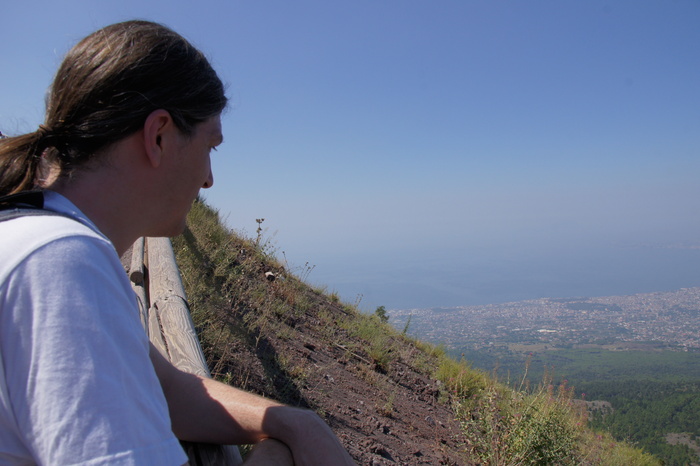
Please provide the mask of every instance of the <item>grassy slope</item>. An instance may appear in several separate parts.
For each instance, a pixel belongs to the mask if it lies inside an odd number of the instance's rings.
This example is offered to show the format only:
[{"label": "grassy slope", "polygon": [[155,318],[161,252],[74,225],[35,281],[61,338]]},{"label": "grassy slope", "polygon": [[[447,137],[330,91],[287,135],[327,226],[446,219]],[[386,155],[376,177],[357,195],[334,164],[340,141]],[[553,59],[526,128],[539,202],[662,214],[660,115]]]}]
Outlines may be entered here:
[{"label": "grassy slope", "polygon": [[[507,388],[480,371],[446,356],[444,351],[400,334],[374,316],[363,315],[334,296],[312,288],[283,267],[269,252],[269,245],[246,240],[223,227],[215,211],[198,201],[190,212],[188,232],[173,241],[199,335],[214,376],[228,383],[289,403],[314,409],[329,422],[358,463],[399,464],[659,464],[654,459],[603,434],[594,433],[586,427],[586,415],[572,399],[572,393],[564,387],[555,392],[547,382],[530,390],[517,391]],[[269,282],[264,273],[273,272],[277,278]]]}]

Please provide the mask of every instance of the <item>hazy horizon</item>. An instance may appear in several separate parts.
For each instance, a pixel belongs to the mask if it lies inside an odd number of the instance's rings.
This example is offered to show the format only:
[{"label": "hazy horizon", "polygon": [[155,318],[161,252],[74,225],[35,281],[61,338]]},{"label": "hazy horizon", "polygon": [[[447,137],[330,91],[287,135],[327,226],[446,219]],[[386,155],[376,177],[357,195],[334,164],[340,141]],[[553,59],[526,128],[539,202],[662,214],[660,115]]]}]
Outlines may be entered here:
[{"label": "hazy horizon", "polygon": [[700,284],[700,268],[700,131],[700,1],[483,1],[360,0],[355,2],[205,0],[196,4],[175,0],[104,2],[69,0],[7,3],[3,8],[3,71],[0,75],[0,131],[11,135],[35,130],[42,121],[44,94],[64,53],[81,37],[107,24],[137,17],[162,22],[184,35],[208,56],[226,84],[232,105],[223,116],[224,144],[213,155],[214,187],[203,194],[233,229],[255,236],[256,218],[264,218],[265,235],[296,271],[315,264],[307,279],[339,293],[345,302],[358,301],[363,310],[480,304],[543,297],[622,294],[670,290]]},{"label": "hazy horizon", "polygon": [[[359,302],[362,309],[372,311],[381,304],[390,309],[407,309],[494,304],[543,298],[593,297],[628,295],[642,293],[674,291],[679,289],[700,286],[697,276],[700,251],[696,249],[633,247],[611,247],[586,253],[536,257],[505,257],[496,251],[477,257],[464,258],[463,262],[436,258],[432,261],[425,262],[396,259],[387,263],[383,257],[381,263],[347,257],[342,267],[329,262],[317,264],[309,275],[309,282],[328,286],[328,291],[339,293],[345,302],[352,303]],[[325,281],[317,279],[323,274]]]}]

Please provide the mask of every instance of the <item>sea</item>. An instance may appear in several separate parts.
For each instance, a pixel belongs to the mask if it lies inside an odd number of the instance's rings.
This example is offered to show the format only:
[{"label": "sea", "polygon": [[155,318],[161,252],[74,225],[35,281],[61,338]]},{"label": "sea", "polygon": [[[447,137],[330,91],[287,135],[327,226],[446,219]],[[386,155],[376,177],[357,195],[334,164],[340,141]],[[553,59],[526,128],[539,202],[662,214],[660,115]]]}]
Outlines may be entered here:
[{"label": "sea", "polygon": [[415,254],[364,257],[360,254],[322,261],[316,265],[309,277],[310,281],[340,295],[344,302],[357,305],[361,310],[372,312],[379,305],[389,309],[411,309],[492,304],[548,297],[587,297],[621,295],[662,291],[672,291],[682,288],[700,286],[700,248],[679,246],[661,247],[640,247],[581,248],[550,254],[527,253],[521,254],[504,254],[455,251],[452,256],[422,256]]}]

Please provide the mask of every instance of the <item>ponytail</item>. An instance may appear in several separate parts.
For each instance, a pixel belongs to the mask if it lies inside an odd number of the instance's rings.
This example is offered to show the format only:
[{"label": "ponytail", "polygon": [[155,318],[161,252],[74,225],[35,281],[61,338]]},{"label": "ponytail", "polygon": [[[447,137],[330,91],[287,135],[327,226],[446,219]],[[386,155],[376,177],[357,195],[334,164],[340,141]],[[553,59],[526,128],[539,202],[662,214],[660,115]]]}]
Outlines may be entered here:
[{"label": "ponytail", "polygon": [[41,154],[47,145],[44,135],[44,131],[41,129],[35,132],[13,137],[4,136],[0,141],[0,195],[7,195],[34,188],[39,170]]}]

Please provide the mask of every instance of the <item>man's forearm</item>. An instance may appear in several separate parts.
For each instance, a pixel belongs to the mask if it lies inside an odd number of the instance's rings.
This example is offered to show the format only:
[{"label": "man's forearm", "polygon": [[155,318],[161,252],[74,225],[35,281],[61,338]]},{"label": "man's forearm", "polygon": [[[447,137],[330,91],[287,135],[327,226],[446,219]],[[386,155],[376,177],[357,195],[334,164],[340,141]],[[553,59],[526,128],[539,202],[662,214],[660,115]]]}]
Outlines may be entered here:
[{"label": "man's forearm", "polygon": [[221,383],[216,381],[180,371],[167,361],[156,349],[151,347],[151,359],[154,365],[168,404],[173,430],[178,438],[189,441],[225,444],[247,444],[254,443],[269,436],[264,432],[263,421],[267,407],[283,406],[276,402]]},{"label": "man's forearm", "polygon": [[250,444],[271,436],[265,430],[263,422],[268,408],[283,406],[278,403],[209,379],[201,378],[187,374],[191,379],[178,384],[180,390],[185,384],[188,390],[167,396],[174,431],[179,438],[191,441],[228,444]]},{"label": "man's forearm", "polygon": [[287,445],[294,457],[295,465],[321,465],[326,464],[349,465],[354,463],[330,428],[312,411],[287,406],[279,403],[212,380],[179,371],[159,355],[151,354],[169,406],[173,431],[180,439],[198,442],[225,444],[251,444],[267,438],[275,439]]}]

